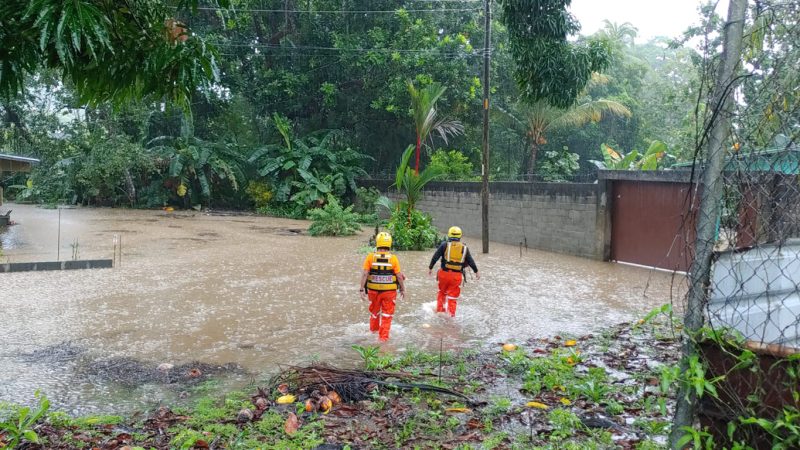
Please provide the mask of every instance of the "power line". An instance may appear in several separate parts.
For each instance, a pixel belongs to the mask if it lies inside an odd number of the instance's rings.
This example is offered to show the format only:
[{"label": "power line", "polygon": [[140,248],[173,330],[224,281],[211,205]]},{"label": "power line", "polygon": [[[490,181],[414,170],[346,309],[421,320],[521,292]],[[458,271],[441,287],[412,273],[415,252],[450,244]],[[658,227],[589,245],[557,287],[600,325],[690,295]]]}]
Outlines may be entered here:
[{"label": "power line", "polygon": [[482,10],[479,8],[454,8],[432,9],[407,9],[385,10],[307,10],[285,9],[231,9],[211,7],[198,7],[197,10],[208,11],[239,12],[262,13],[284,13],[317,14],[395,14],[401,11],[412,13],[428,13],[451,12],[476,12]]},{"label": "power line", "polygon": [[289,51],[302,50],[319,50],[330,51],[367,53],[372,52],[399,53],[431,53],[448,54],[470,56],[482,55],[484,53],[481,49],[473,52],[444,51],[440,52],[437,48],[425,49],[410,49],[388,48],[347,48],[314,46],[296,46],[288,47],[277,44],[260,44],[212,42],[216,47],[242,48],[269,49]]}]

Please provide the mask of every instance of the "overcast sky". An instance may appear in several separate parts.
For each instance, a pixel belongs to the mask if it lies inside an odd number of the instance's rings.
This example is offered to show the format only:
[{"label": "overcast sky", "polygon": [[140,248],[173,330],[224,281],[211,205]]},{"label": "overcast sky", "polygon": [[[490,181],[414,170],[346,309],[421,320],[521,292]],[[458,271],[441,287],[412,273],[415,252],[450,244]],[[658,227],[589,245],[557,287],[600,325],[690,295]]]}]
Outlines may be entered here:
[{"label": "overcast sky", "polygon": [[[638,28],[637,42],[642,43],[655,36],[678,37],[686,28],[699,22],[698,6],[703,2],[699,0],[603,0],[572,0],[571,10],[582,25],[581,34],[588,35],[602,28],[604,19],[619,23],[629,22]],[[727,9],[727,0],[721,0],[717,10],[725,17]]]}]

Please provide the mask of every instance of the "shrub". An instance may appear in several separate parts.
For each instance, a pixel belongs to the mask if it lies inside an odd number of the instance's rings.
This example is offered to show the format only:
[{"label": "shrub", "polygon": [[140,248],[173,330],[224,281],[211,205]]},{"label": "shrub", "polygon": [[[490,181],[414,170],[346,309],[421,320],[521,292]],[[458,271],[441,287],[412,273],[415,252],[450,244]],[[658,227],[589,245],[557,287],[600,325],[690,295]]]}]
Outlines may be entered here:
[{"label": "shrub", "polygon": [[473,174],[473,166],[468,157],[458,150],[445,151],[440,149],[433,153],[431,157],[431,161],[428,167],[434,167],[442,173],[441,178],[446,180],[455,181],[463,181],[472,180],[476,178]]},{"label": "shrub", "polygon": [[579,155],[575,153],[569,152],[568,147],[564,146],[561,151],[546,151],[538,166],[538,172],[545,181],[558,182],[565,181],[574,175],[579,168]]},{"label": "shrub", "polygon": [[267,184],[263,182],[250,181],[246,189],[246,192],[254,204],[257,209],[266,207],[269,203],[273,196],[272,192]]},{"label": "shrub", "polygon": [[288,202],[282,203],[272,201],[265,206],[257,209],[256,211],[258,214],[277,217],[282,217],[294,219],[303,219],[308,217],[308,209],[303,205]]},{"label": "shrub", "polygon": [[439,236],[438,231],[433,225],[431,216],[414,209],[411,210],[411,216],[409,222],[409,211],[407,205],[402,201],[394,211],[386,227],[387,231],[393,236],[393,248],[397,250],[423,250],[436,247],[441,240]]},{"label": "shrub", "polygon": [[352,211],[353,205],[343,209],[337,198],[329,195],[328,202],[324,207],[311,210],[308,214],[308,218],[313,221],[309,229],[309,234],[313,236],[347,236],[352,235],[361,230],[361,228],[358,222],[360,215]]}]

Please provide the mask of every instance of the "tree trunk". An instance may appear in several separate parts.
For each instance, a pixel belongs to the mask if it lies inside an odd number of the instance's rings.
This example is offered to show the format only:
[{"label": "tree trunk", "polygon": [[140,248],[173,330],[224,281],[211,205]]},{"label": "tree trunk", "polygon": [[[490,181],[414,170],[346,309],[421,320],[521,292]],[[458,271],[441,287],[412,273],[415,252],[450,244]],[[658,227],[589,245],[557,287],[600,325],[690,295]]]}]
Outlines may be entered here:
[{"label": "tree trunk", "polygon": [[[695,341],[704,323],[703,312],[708,299],[708,289],[710,285],[711,263],[715,241],[715,225],[720,213],[720,206],[723,193],[723,167],[726,153],[725,144],[731,133],[730,118],[733,114],[732,107],[736,85],[736,72],[741,63],[742,39],[747,4],[747,0],[731,0],[724,32],[724,43],[713,96],[709,106],[713,111],[711,122],[706,126],[709,131],[706,149],[707,158],[703,174],[703,187],[696,225],[695,256],[689,271],[689,289],[684,319],[684,330],[680,371],[685,374],[688,370],[690,360],[698,357]],[[681,450],[686,445],[678,445],[686,433],[685,428],[694,426],[697,409],[697,396],[694,387],[685,379],[679,385],[672,428],[669,438],[669,447],[674,450]]]},{"label": "tree trunk", "polygon": [[419,135],[417,135],[416,147],[415,160],[415,175],[419,175],[420,158],[421,146],[421,140]]},{"label": "tree trunk", "polygon": [[531,148],[530,159],[528,165],[526,177],[527,181],[533,181],[534,172],[536,165],[536,159],[538,154],[539,146],[537,142],[533,141],[531,144]]}]

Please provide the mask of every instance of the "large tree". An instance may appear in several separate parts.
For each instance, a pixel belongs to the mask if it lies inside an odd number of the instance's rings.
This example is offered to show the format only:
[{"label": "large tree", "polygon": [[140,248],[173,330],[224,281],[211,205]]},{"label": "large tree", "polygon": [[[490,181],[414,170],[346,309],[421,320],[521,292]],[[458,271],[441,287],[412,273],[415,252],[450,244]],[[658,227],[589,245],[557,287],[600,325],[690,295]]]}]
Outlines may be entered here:
[{"label": "large tree", "polygon": [[606,68],[610,60],[610,56],[607,42],[597,39],[573,43],[568,41],[569,37],[577,34],[580,29],[579,23],[567,10],[572,0],[499,0],[502,10],[502,19],[508,29],[510,51],[515,61],[515,77],[520,89],[522,99],[532,104],[543,101],[552,106],[562,108],[569,108],[584,90],[592,74]]}]

